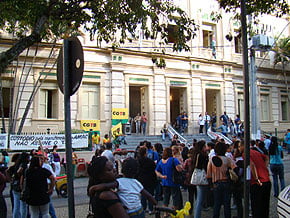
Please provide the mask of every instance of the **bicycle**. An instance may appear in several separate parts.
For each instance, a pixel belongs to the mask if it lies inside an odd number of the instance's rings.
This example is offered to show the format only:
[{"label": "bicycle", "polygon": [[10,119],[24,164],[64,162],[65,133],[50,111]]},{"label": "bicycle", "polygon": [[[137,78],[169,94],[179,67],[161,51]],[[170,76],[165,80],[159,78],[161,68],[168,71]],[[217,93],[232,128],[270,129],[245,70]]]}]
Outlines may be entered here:
[{"label": "bicycle", "polygon": [[161,214],[162,212],[169,213],[171,218],[184,218],[184,216],[188,216],[189,215],[189,211],[191,207],[191,206],[190,202],[187,201],[184,206],[183,209],[179,210],[177,210],[167,207],[162,207],[156,206],[155,209],[155,218],[161,218]]}]

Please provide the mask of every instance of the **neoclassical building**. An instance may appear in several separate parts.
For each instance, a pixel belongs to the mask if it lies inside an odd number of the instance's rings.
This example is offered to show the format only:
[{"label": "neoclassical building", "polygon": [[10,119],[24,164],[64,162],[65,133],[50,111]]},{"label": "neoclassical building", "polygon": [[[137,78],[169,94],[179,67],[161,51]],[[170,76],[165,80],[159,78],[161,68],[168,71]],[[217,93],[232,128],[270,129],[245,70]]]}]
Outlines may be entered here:
[{"label": "neoclassical building", "polygon": [[[152,62],[152,57],[160,55],[158,41],[146,40],[141,30],[139,32],[139,39],[128,42],[116,49],[111,49],[111,45],[103,44],[99,47],[97,41],[90,41],[88,37],[80,37],[84,51],[85,67],[82,83],[78,91],[71,98],[71,124],[73,129],[80,129],[80,120],[100,120],[100,126],[101,136],[109,132],[111,127],[112,108],[128,108],[129,116],[134,117],[139,113],[146,112],[148,116],[147,133],[152,134],[160,134],[161,127],[166,123],[174,123],[178,114],[184,111],[188,113],[189,119],[188,133],[198,133],[198,115],[207,111],[210,115],[213,111],[219,116],[225,111],[233,120],[238,113],[243,120],[244,107],[242,58],[241,49],[240,24],[231,14],[227,14],[218,8],[218,4],[214,1],[207,1],[207,5],[197,4],[190,0],[184,1],[174,1],[181,6],[196,22],[199,26],[196,37],[190,42],[191,52],[173,52],[170,47],[166,47],[166,54],[161,56],[166,60],[166,66],[162,69]],[[64,131],[64,112],[63,95],[58,88],[55,63],[60,45],[59,43],[50,55],[52,44],[44,43],[38,46],[36,55],[36,47],[31,48],[26,56],[26,50],[9,68],[1,77],[5,120],[5,125],[7,130],[10,103],[11,99],[18,108],[16,112],[16,129],[34,87],[38,80],[41,84],[34,97],[22,132],[46,132],[48,128],[53,132]],[[286,66],[286,74],[278,63],[274,68],[273,61],[273,52],[266,52],[256,51],[257,83],[257,98],[260,129],[264,131],[283,131],[290,127],[289,92],[286,82],[290,80],[290,67]],[[260,18],[260,23],[254,26],[256,33],[274,37],[287,37],[290,33],[289,18],[276,18],[268,15]],[[0,52],[6,49],[13,43],[10,36],[0,31]],[[222,19],[217,22],[212,19],[211,11],[219,11],[222,15]],[[174,30],[174,24],[169,24],[169,33]],[[10,87],[14,87],[13,98],[9,97],[12,92]],[[25,88],[21,88],[25,81]],[[173,42],[174,38],[168,38]]]}]

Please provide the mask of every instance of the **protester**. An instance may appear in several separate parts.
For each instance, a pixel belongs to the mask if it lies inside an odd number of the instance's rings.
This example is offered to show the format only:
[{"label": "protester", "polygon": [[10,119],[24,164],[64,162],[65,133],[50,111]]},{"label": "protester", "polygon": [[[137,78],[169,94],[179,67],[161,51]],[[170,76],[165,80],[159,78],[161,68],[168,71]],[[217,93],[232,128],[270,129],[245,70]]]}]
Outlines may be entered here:
[{"label": "protester", "polygon": [[[163,193],[162,186],[161,182],[162,182],[161,178],[158,178],[157,176],[157,182],[155,190],[155,199],[158,201],[162,201],[163,199]],[[157,163],[162,159],[163,149],[163,147],[161,143],[158,143],[154,144],[154,149],[158,154],[158,159]]]},{"label": "protester", "polygon": [[207,112],[205,112],[205,114],[203,118],[204,122],[205,129],[205,133],[206,135],[209,127],[210,127],[210,123],[211,119],[210,114],[209,116]]},{"label": "protester", "polygon": [[234,160],[238,168],[238,172],[237,175],[239,176],[239,180],[236,183],[232,184],[231,190],[232,192],[233,197],[233,201],[237,209],[237,218],[243,218],[243,205],[242,201],[243,195],[243,189],[244,177],[243,179],[244,173],[244,160],[242,156],[242,153],[239,151],[240,141],[236,141],[234,142],[233,151],[234,149],[233,154]]},{"label": "protester", "polygon": [[280,191],[282,191],[285,187],[284,170],[283,159],[282,161],[283,155],[283,150],[281,146],[279,144],[278,146],[277,137],[273,136],[272,135],[271,142],[271,143],[269,147],[270,163],[270,168],[273,178],[274,197],[278,197],[279,193],[278,178],[279,176],[280,184]]},{"label": "protester", "polygon": [[[53,176],[55,179],[55,174],[53,169],[49,163],[48,162],[48,158],[42,155],[39,156],[42,162],[43,162],[42,167],[50,171]],[[52,194],[50,194],[49,197],[50,197],[49,206],[49,214],[51,218],[57,218],[55,210],[53,205],[52,198]],[[50,186],[51,180],[49,179],[47,179],[48,186]]]},{"label": "protester", "polygon": [[76,153],[74,148],[72,148],[72,176],[73,180],[75,177],[76,167],[78,163],[78,157]]},{"label": "protester", "polygon": [[239,136],[241,132],[240,127],[241,122],[240,115],[238,114],[236,114],[236,117],[234,121],[235,127],[235,135],[238,136]]},{"label": "protester", "polygon": [[212,112],[211,121],[211,129],[214,133],[216,130],[216,128],[217,124],[216,126],[217,118],[216,113],[214,112]]},{"label": "protester", "polygon": [[202,134],[203,133],[203,129],[205,124],[204,116],[203,118],[202,114],[199,114],[198,120],[199,128],[199,133]]},{"label": "protester", "polygon": [[58,148],[55,144],[53,147],[52,153],[53,157],[53,161],[52,161],[54,165],[55,174],[56,176],[60,175],[61,169],[60,160],[60,156],[58,152],[57,151]]},{"label": "protester", "polygon": [[268,151],[269,149],[269,147],[271,143],[271,135],[267,134],[265,134],[265,138],[264,142],[266,150]]},{"label": "protester", "polygon": [[144,140],[143,145],[146,146],[147,150],[147,157],[154,161],[156,164],[159,159],[159,156],[157,152],[153,150],[153,146],[152,146],[151,142],[147,141],[145,141]]},{"label": "protester", "polygon": [[[140,147],[138,151],[139,153],[137,160],[138,160],[139,168],[138,172],[136,177],[139,182],[143,185],[144,189],[148,191],[151,195],[154,195],[154,191],[157,183],[157,178],[155,172],[156,165],[154,161],[151,159],[147,157],[147,148],[143,146],[141,147]],[[144,196],[142,196],[141,201],[143,208],[145,212],[147,208],[147,204],[148,202],[149,214],[153,214],[153,204],[147,200]]]},{"label": "protester", "polygon": [[141,117],[141,127],[143,135],[146,135],[146,131],[148,119],[146,115],[146,112],[143,112],[143,115]]},{"label": "protester", "polygon": [[9,192],[10,198],[12,209],[13,212],[14,205],[13,188],[12,179],[12,175],[14,171],[15,167],[15,165],[17,161],[20,157],[20,153],[16,153],[12,155],[11,162],[14,163],[13,165],[9,167],[6,174],[7,178],[7,180],[10,184],[10,188]]},{"label": "protester", "polygon": [[182,126],[181,133],[182,135],[185,131],[185,130],[188,126],[188,116],[186,112],[183,112],[182,116],[181,117],[181,122]]},{"label": "protester", "polygon": [[184,162],[183,159],[183,158],[181,154],[181,147],[176,145],[175,145],[171,147],[172,151],[172,156],[177,159],[178,159],[179,162],[182,166]]},{"label": "protester", "polygon": [[228,116],[226,112],[225,112],[220,116],[220,120],[226,125],[224,126],[228,126],[229,117]]},{"label": "protester", "polygon": [[104,156],[93,158],[87,170],[89,177],[89,181],[87,191],[88,189],[88,194],[90,198],[90,204],[95,218],[127,218],[129,217],[122,204],[117,194],[110,189],[98,191],[97,192],[93,191],[90,192],[90,188],[96,185],[103,183],[107,183],[116,182],[116,175],[114,167],[111,161],[110,161]]},{"label": "protester", "polygon": [[[30,212],[31,218],[39,218],[40,214],[44,218],[49,218],[49,209],[50,195],[52,194],[55,182],[55,178],[50,171],[42,167],[43,163],[41,157],[36,156],[31,159],[29,167],[25,174],[25,178],[26,182],[24,189],[27,189],[29,194],[28,195],[26,201],[29,206],[29,210]],[[47,179],[51,180],[48,186]]]},{"label": "protester", "polygon": [[3,195],[4,190],[6,186],[7,179],[5,171],[8,168],[4,167],[0,167],[0,218],[7,218],[7,207],[5,199]]},{"label": "protester", "polygon": [[[192,159],[193,171],[195,168],[200,169],[205,169],[203,170],[207,171],[208,160],[208,156],[206,152],[206,142],[203,140],[199,141],[198,141],[196,146],[193,151],[193,157]],[[194,210],[194,217],[196,218],[200,218],[201,216],[201,212],[205,197],[206,197],[209,186],[207,185],[197,185],[196,188],[197,192],[197,196],[195,205]]]},{"label": "protester", "polygon": [[29,161],[29,154],[25,152],[22,152],[14,165],[10,167],[7,171],[8,174],[11,179],[11,183],[13,196],[13,218],[26,218],[27,216],[27,205],[25,201],[20,200],[20,197],[23,185],[23,179],[20,177],[23,177],[25,171],[26,171]]},{"label": "protester", "polygon": [[111,161],[114,166],[115,166],[115,160],[112,150],[112,143],[107,143],[105,149],[102,153],[101,156],[105,156],[109,161]]},{"label": "protester", "polygon": [[227,137],[228,129],[228,127],[223,121],[222,125],[217,128],[217,130],[221,130],[221,133],[225,136]]},{"label": "protester", "polygon": [[180,143],[179,138],[177,134],[174,134],[171,140],[171,146],[176,145]]},{"label": "protester", "polygon": [[105,145],[106,143],[110,143],[111,141],[111,139],[110,139],[108,134],[105,134],[103,140],[102,141],[103,143],[101,144]]},{"label": "protester", "polygon": [[141,133],[140,132],[141,122],[141,118],[140,113],[137,113],[137,114],[134,118],[136,133],[137,134]]},{"label": "protester", "polygon": [[8,151],[3,151],[1,152],[2,154],[2,160],[0,162],[0,167],[2,167],[7,168],[10,160],[9,156],[7,152]]},{"label": "protester", "polygon": [[225,156],[226,151],[228,146],[224,143],[218,142],[215,147],[216,156],[213,156],[209,161],[207,169],[207,176],[211,181],[213,185],[214,200],[214,204],[213,217],[218,218],[220,215],[220,209],[223,204],[224,208],[224,218],[231,218],[231,200],[230,183],[229,179],[227,175],[228,168],[232,168],[232,169],[236,168],[235,163],[229,158]]},{"label": "protester", "polygon": [[170,197],[172,196],[173,203],[173,207],[176,209],[181,209],[182,207],[182,203],[180,185],[174,183],[172,178],[173,172],[173,167],[175,167],[177,171],[181,172],[182,171],[182,167],[180,163],[177,159],[172,157],[172,152],[171,148],[168,147],[164,149],[163,153],[162,158],[158,163],[155,170],[157,177],[161,178],[162,180],[163,192],[164,196],[164,200],[163,202],[166,207],[169,205]]},{"label": "protester", "polygon": [[[251,204],[252,214],[253,218],[268,218],[269,216],[270,199],[271,185],[269,174],[267,166],[268,160],[268,156],[252,149],[250,149],[250,165],[251,173],[250,190]],[[240,152],[242,153],[244,159],[244,141],[241,141],[239,147]]]},{"label": "protester", "polygon": [[161,130],[162,141],[165,141],[167,133],[167,128],[166,124],[164,124],[162,129]]},{"label": "protester", "polygon": [[176,117],[175,128],[178,133],[181,133],[182,125],[182,118],[181,120],[182,114],[180,114]]},{"label": "protester", "polygon": [[100,140],[100,134],[99,136],[98,132],[95,131],[93,135],[92,136],[92,143],[93,149],[92,147],[93,151],[99,148]]},{"label": "protester", "polygon": [[286,132],[285,139],[284,140],[287,146],[287,152],[288,150],[287,154],[290,154],[290,129],[287,129],[287,134]]},{"label": "protester", "polygon": [[183,167],[186,173],[185,182],[186,187],[187,185],[188,195],[188,200],[191,204],[191,209],[190,207],[189,213],[192,214],[194,202],[194,198],[196,198],[196,186],[191,184],[191,179],[194,168],[193,162],[193,154],[194,148],[191,148],[188,153],[188,159],[185,160]]}]

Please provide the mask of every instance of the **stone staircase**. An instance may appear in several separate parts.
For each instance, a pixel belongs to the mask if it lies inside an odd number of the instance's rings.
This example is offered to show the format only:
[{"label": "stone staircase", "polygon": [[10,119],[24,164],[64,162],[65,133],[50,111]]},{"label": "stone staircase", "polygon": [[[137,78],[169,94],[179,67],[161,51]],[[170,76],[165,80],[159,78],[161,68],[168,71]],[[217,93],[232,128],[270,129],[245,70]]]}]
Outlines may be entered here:
[{"label": "stone staircase", "polygon": [[[162,141],[161,135],[148,135],[144,136],[144,135],[131,134],[126,136],[127,145],[123,145],[123,144],[119,147],[129,150],[135,150],[141,141],[150,141],[152,145],[157,144],[155,143],[160,143],[164,146],[162,147],[168,147],[171,145],[171,141],[168,136],[166,137],[165,141]],[[188,143],[192,144],[193,139],[200,140],[204,140],[207,142],[211,141],[210,137],[204,134],[198,134],[196,135],[183,135],[183,136],[188,142]]]}]

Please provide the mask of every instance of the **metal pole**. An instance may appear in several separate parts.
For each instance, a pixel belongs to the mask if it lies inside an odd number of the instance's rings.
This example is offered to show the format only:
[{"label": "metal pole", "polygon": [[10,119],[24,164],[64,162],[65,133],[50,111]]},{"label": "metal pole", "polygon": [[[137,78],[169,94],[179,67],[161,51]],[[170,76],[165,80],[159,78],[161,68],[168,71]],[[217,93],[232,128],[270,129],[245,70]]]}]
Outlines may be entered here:
[{"label": "metal pole", "polygon": [[249,216],[249,200],[250,180],[250,169],[249,165],[250,161],[250,146],[249,148],[250,142],[250,122],[249,117],[250,119],[249,102],[249,76],[248,53],[248,44],[247,35],[246,4],[246,0],[241,0],[241,19],[242,33],[243,55],[243,64],[244,86],[244,102],[245,100],[244,109],[244,144],[245,148],[244,153],[244,188],[244,207],[243,216],[244,218],[248,218]]},{"label": "metal pole", "polygon": [[257,120],[257,94],[256,79],[256,75],[255,56],[255,50],[256,49],[252,48],[250,50],[250,65],[251,71],[250,76],[251,98],[251,127],[252,139],[257,139],[257,133],[258,129]]},{"label": "metal pole", "polygon": [[71,129],[71,123],[70,104],[69,77],[70,71],[69,48],[69,42],[66,38],[64,41],[64,50],[63,48],[64,54],[64,59],[63,57],[64,63],[64,71],[63,69],[64,75],[64,101],[65,123],[65,139],[66,153],[67,171],[67,175],[68,183],[67,181],[68,193],[68,210],[69,218],[75,218],[74,201],[74,191],[72,171],[73,170],[72,165],[72,150]]},{"label": "metal pole", "polygon": [[91,129],[89,130],[88,141],[89,139],[88,146],[88,147],[90,151],[94,150],[92,149],[93,147],[92,143],[93,145],[92,140],[92,133],[93,129]]}]

